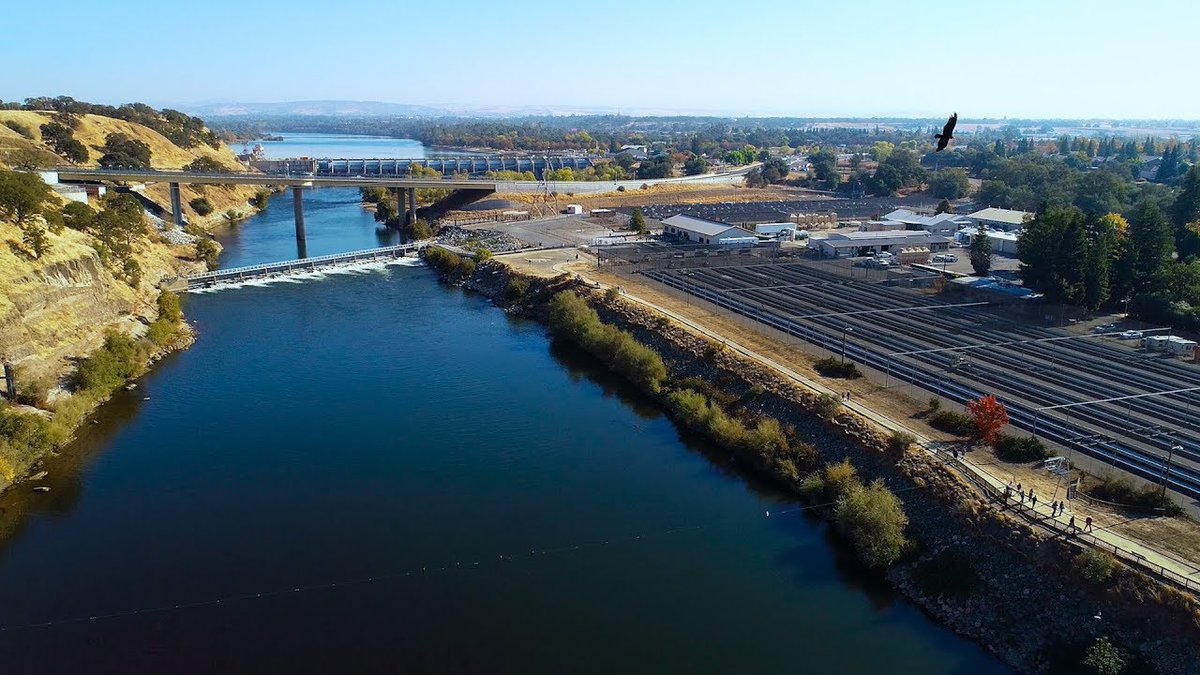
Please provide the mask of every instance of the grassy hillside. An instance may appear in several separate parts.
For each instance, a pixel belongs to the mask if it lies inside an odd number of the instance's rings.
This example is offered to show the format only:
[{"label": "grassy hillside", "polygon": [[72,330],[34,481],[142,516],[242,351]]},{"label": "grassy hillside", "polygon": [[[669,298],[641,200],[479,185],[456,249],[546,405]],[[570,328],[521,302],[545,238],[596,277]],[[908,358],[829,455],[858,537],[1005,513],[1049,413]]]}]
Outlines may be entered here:
[{"label": "grassy hillside", "polygon": [[[147,144],[151,151],[151,167],[157,169],[179,169],[201,157],[212,159],[233,170],[240,170],[241,166],[232,150],[223,143],[218,150],[203,144],[190,148],[181,148],[153,129],[123,120],[97,115],[78,115],[78,125],[73,136],[87,148],[88,159],[82,166],[95,166],[103,153],[102,148],[109,133],[120,133]],[[68,164],[66,160],[56,155],[42,143],[41,126],[54,120],[55,115],[49,112],[16,110],[0,110],[0,162],[11,165],[21,159],[36,157],[41,165]],[[245,216],[253,211],[247,204],[258,190],[251,186],[186,186],[182,187],[185,215],[191,223],[207,227],[220,224],[224,213],[231,210]],[[149,184],[145,194],[169,211],[170,200],[167,184]],[[199,197],[205,197],[215,209],[207,216],[200,216],[189,203]],[[4,124],[11,121],[21,125],[30,131],[33,138],[29,140]]]},{"label": "grassy hillside", "polygon": [[[19,405],[0,401],[0,490],[36,466],[39,459],[67,440],[92,406],[106,398],[110,390],[141,370],[152,355],[180,344],[190,333],[180,321],[177,303],[171,321],[164,322],[159,286],[162,279],[202,269],[196,244],[171,244],[143,217],[137,201],[115,196],[90,200],[90,207],[105,216],[87,224],[65,219],[66,200],[54,192],[21,226],[14,211],[0,209],[0,358],[16,364]],[[86,166],[97,166],[107,135],[120,132],[149,146],[153,169],[179,169],[200,157],[212,159],[235,171],[241,167],[227,146],[215,148],[202,143],[183,149],[154,129],[128,121],[91,114],[78,115],[71,135],[87,149]],[[42,185],[34,175],[8,171],[6,167],[47,166],[68,163],[42,143],[41,126],[56,119],[52,112],[0,110],[0,179]],[[248,186],[184,187],[184,202],[203,195],[214,209],[205,219],[185,204],[190,223],[216,226],[230,209],[244,215],[254,211],[249,202],[258,189]],[[148,185],[144,194],[169,212],[168,185]],[[35,247],[30,231],[38,232],[42,238]],[[116,204],[123,201],[133,210],[120,211]],[[119,211],[124,225],[112,225]]]}]

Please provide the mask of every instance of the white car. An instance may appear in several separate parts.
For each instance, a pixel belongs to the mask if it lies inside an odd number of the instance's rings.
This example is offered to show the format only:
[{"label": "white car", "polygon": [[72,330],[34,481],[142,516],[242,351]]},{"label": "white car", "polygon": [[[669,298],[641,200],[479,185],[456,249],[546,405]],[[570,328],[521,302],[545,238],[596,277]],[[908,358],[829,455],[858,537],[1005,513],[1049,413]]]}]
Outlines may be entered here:
[{"label": "white car", "polygon": [[1143,332],[1135,330],[1127,330],[1118,334],[1118,338],[1122,340],[1139,340],[1143,338]]},{"label": "white car", "polygon": [[943,254],[935,254],[932,258],[932,262],[939,263],[937,262],[946,263],[953,263],[958,261],[958,257],[953,254],[945,253]]}]

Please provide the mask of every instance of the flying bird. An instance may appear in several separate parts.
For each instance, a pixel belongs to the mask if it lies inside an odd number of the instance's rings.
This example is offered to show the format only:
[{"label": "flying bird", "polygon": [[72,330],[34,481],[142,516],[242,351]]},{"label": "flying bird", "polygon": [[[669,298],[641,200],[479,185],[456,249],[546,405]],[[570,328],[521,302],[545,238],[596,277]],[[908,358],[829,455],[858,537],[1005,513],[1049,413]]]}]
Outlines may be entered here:
[{"label": "flying bird", "polygon": [[936,151],[939,152],[946,148],[953,136],[953,131],[957,121],[957,113],[953,113],[948,119],[941,133],[934,136],[938,141]]}]

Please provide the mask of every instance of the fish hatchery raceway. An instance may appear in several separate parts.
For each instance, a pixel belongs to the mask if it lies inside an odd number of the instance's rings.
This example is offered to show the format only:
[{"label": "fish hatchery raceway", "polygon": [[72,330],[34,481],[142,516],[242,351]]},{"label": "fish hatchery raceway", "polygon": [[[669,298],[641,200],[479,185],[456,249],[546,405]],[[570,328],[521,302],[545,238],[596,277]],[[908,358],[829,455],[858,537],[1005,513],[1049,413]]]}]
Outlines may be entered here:
[{"label": "fish hatchery raceway", "polygon": [[[605,293],[568,274],[549,279],[522,274],[496,258],[479,264],[467,277],[443,275],[443,280],[484,295],[510,313],[548,323],[550,298],[561,290],[573,290],[586,299],[604,321],[631,333],[636,340],[658,352],[668,368],[667,382],[699,377],[720,389],[731,402],[726,411],[745,420],[766,414],[795,427],[800,438],[818,448],[822,464],[850,459],[864,480],[880,479],[900,497],[909,520],[905,534],[915,545],[884,573],[891,584],[953,630],[977,641],[1020,671],[1030,673],[1064,672],[1052,666],[1055,656],[1105,637],[1138,655],[1160,673],[1200,673],[1200,607],[1195,598],[1122,566],[1107,582],[1096,584],[1083,580],[1072,560],[1080,551],[1076,543],[1038,531],[981,495],[944,462],[922,451],[895,452],[888,449],[888,439],[857,414],[842,412],[830,420],[817,413],[818,397],[770,370],[727,349],[714,349],[713,342],[648,309]],[[937,569],[931,562],[950,549],[958,566],[970,566],[979,581],[965,592],[935,594],[921,580]],[[736,470],[773,479],[799,494],[801,479],[782,475],[764,458],[738,457]],[[510,281],[518,277],[530,288],[515,301]],[[665,393],[653,394],[666,410]]]}]

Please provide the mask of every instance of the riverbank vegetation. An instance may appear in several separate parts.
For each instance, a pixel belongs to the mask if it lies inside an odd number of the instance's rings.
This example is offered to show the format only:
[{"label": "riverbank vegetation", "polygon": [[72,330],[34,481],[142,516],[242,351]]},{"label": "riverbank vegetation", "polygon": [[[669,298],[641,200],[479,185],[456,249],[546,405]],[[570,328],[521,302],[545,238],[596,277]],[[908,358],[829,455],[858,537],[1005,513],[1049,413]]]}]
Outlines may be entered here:
[{"label": "riverbank vegetation", "polygon": [[[158,316],[150,325],[144,337],[138,338],[114,329],[107,331],[102,346],[80,362],[76,370],[70,395],[59,398],[52,403],[46,402],[47,391],[26,388],[18,395],[28,406],[21,407],[0,401],[0,479],[9,482],[50,451],[67,443],[85,416],[114,390],[144,373],[152,358],[185,337],[187,333],[178,295],[164,289],[157,300]],[[38,408],[51,408],[52,414]]]},{"label": "riverbank vegetation", "polygon": [[815,447],[796,438],[796,432],[774,417],[762,414],[747,417],[730,411],[736,400],[705,380],[692,377],[677,381],[669,380],[666,366],[657,352],[637,342],[632,335],[604,321],[577,293],[568,290],[557,293],[549,303],[549,325],[555,336],[580,346],[644,390],[660,396],[670,415],[683,427],[704,436],[792,490],[837,505],[830,513],[840,532],[851,542],[862,561],[868,566],[885,567],[897,560],[907,543],[903,530],[908,522],[900,500],[880,480],[864,485],[848,461],[817,470],[819,455]]},{"label": "riverbank vegetation", "polygon": [[573,342],[603,361],[616,371],[646,391],[658,393],[667,374],[666,368],[660,356],[651,349],[637,342],[630,334],[600,320],[599,316],[585,301],[572,291],[562,291],[552,298],[549,305],[549,323],[551,331],[557,336]]}]

